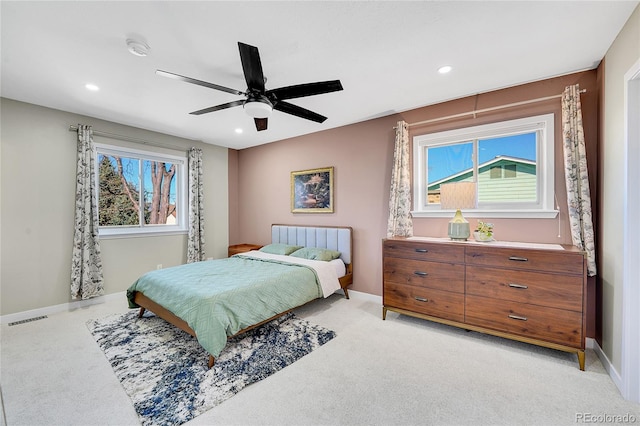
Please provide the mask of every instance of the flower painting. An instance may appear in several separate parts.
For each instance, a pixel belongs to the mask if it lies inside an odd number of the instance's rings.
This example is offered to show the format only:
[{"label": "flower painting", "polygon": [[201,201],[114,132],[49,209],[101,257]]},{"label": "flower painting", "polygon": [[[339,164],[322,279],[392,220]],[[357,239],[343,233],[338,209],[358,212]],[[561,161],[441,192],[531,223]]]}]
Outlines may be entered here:
[{"label": "flower painting", "polygon": [[293,213],[305,212],[318,212],[333,213],[333,167],[315,169],[291,172],[291,209]]}]

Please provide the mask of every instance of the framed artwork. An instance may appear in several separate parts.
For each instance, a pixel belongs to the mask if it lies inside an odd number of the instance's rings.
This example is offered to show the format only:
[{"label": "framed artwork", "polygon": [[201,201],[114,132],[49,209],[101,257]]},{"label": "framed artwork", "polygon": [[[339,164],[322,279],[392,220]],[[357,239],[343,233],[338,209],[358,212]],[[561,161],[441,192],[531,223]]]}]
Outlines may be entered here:
[{"label": "framed artwork", "polygon": [[334,209],[333,195],[333,167],[315,169],[291,172],[291,211],[294,213],[333,213]]}]

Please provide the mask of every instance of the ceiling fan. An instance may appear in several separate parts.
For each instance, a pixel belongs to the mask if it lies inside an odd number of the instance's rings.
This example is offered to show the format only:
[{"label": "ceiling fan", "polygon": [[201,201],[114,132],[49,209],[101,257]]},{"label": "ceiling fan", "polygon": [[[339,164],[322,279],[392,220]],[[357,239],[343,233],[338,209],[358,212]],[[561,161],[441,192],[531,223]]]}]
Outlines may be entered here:
[{"label": "ceiling fan", "polygon": [[257,47],[238,42],[239,51],[247,87],[245,92],[161,70],[155,71],[159,75],[238,95],[245,96],[245,99],[238,100],[215,106],[191,112],[192,115],[200,115],[242,105],[246,113],[253,117],[257,131],[267,130],[268,117],[273,109],[305,119],[321,123],[328,118],[314,112],[290,103],[284,100],[309,96],[343,90],[340,80],[335,80],[295,85],[269,90],[265,88],[265,79]]}]

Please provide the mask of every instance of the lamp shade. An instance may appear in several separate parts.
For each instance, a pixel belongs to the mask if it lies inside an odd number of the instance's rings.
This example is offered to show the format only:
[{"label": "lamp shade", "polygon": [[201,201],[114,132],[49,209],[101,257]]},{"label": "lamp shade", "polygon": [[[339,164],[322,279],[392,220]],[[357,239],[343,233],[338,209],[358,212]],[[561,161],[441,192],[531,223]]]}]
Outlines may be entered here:
[{"label": "lamp shade", "polygon": [[449,221],[448,228],[448,235],[452,240],[465,241],[470,237],[470,227],[468,222],[463,216],[460,210],[472,208],[476,207],[476,186],[475,182],[457,182],[440,185],[440,203],[442,209],[455,209],[457,214]]},{"label": "lamp shade", "polygon": [[475,182],[456,182],[452,183],[442,184],[440,187],[440,203],[442,209],[466,209],[475,208],[476,204],[476,186]]}]

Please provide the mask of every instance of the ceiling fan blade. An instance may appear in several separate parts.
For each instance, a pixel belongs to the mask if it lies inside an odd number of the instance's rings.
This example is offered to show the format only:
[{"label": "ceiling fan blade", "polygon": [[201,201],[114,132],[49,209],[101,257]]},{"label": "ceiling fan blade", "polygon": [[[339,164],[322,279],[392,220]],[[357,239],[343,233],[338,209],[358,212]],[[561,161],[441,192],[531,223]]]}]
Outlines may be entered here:
[{"label": "ceiling fan blade", "polygon": [[306,109],[290,103],[281,101],[275,104],[273,108],[279,111],[286,113],[305,119],[313,121],[320,123],[322,123],[328,118],[321,115]]},{"label": "ceiling fan blade", "polygon": [[257,90],[263,95],[265,91],[265,81],[259,53],[257,47],[252,46],[239,42],[238,43],[241,60],[245,79],[248,87],[248,91],[252,90]]},{"label": "ceiling fan blade", "polygon": [[238,101],[234,101],[227,103],[207,108],[196,111],[189,113],[192,115],[200,115],[212,112],[229,108],[237,106],[243,105],[245,101],[243,100],[236,100]]},{"label": "ceiling fan blade", "polygon": [[245,95],[245,93],[240,91],[222,86],[207,82],[180,75],[173,73],[161,70],[157,70],[155,74],[162,76],[186,82],[210,88],[217,90],[234,94],[239,95]]},{"label": "ceiling fan blade", "polygon": [[269,118],[254,118],[254,120],[257,132],[258,131],[262,131],[267,129],[268,119]]},{"label": "ceiling fan blade", "polygon": [[340,80],[331,80],[333,81],[328,81],[295,85],[280,88],[267,91],[266,93],[269,98],[272,94],[277,100],[281,100],[297,98],[321,94],[343,90]]}]

